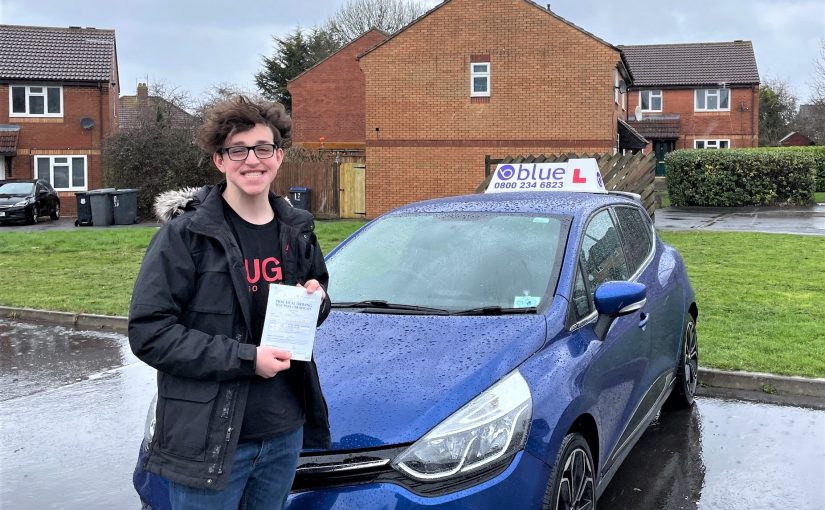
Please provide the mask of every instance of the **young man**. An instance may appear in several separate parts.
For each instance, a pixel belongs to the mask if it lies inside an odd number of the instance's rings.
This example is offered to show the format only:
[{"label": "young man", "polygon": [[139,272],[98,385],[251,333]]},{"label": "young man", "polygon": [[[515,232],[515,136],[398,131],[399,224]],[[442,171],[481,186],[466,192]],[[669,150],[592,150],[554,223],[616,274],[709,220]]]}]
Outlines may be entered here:
[{"label": "young man", "polygon": [[323,296],[318,325],[330,311],[325,289],[329,276],[315,236],[312,216],[269,191],[281,163],[291,132],[291,121],[280,104],[256,104],[241,96],[214,106],[197,138],[226,180],[182,199],[172,211],[160,211],[171,221],[160,229],[150,243],[134,288],[129,317],[129,337],[132,350],[142,360],[158,370],[158,397],[155,431],[145,468],[169,480],[172,509],[280,509],[288,496],[301,448],[328,448],[330,439],[327,412],[314,362],[290,361],[290,353],[260,344],[270,284],[298,285]]}]

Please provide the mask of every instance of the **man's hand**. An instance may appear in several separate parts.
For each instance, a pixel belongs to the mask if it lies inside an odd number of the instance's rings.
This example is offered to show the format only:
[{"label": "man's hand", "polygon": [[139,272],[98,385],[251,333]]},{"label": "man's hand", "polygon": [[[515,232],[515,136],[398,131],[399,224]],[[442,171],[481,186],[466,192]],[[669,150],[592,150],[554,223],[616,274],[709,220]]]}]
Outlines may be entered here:
[{"label": "man's hand", "polygon": [[304,285],[296,284],[296,286],[305,288],[308,294],[313,293],[320,290],[322,302],[326,297],[326,293],[320,283],[316,279],[312,279],[307,281]]},{"label": "man's hand", "polygon": [[266,346],[257,346],[255,373],[264,378],[272,378],[279,372],[290,368],[290,360],[292,355],[290,352],[281,350],[274,347]]}]

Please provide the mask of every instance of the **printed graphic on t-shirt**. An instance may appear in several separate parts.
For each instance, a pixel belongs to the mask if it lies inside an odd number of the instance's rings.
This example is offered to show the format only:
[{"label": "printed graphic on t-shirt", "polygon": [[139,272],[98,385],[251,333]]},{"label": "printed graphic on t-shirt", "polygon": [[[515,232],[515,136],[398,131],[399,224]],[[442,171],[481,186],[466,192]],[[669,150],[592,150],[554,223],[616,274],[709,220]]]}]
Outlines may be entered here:
[{"label": "printed graphic on t-shirt", "polygon": [[283,281],[281,264],[279,260],[274,257],[269,257],[262,260],[258,258],[249,259],[245,258],[244,261],[247,279],[249,286],[249,292],[253,293],[257,293],[262,283],[279,283]]}]

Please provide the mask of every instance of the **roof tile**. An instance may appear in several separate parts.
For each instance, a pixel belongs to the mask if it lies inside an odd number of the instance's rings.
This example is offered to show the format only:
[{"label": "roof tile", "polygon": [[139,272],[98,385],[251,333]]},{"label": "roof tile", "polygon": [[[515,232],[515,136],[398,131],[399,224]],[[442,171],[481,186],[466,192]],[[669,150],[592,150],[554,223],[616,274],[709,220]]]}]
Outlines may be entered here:
[{"label": "roof tile", "polygon": [[0,25],[0,78],[9,79],[104,81],[111,79],[116,73],[113,69],[115,50],[115,31],[89,28],[71,28]]}]

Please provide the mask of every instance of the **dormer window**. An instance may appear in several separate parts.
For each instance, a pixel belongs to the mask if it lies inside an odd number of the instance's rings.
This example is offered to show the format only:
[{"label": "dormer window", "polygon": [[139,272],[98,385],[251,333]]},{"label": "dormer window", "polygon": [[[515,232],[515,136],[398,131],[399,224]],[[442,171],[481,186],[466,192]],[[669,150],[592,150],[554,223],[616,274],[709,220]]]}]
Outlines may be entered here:
[{"label": "dormer window", "polygon": [[10,116],[28,116],[59,117],[63,117],[63,92],[61,86],[10,85]]},{"label": "dormer window", "polygon": [[718,89],[699,89],[695,90],[695,111],[730,111],[730,89],[726,88],[720,88]]},{"label": "dormer window", "polygon": [[490,76],[490,62],[475,62],[471,62],[471,97],[488,97],[491,95]]}]

